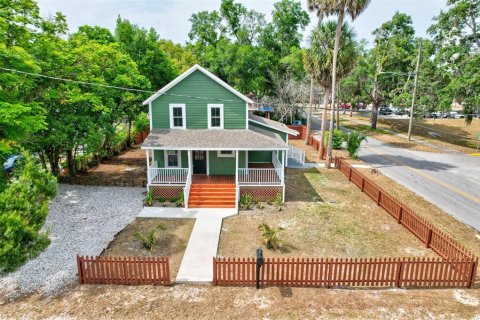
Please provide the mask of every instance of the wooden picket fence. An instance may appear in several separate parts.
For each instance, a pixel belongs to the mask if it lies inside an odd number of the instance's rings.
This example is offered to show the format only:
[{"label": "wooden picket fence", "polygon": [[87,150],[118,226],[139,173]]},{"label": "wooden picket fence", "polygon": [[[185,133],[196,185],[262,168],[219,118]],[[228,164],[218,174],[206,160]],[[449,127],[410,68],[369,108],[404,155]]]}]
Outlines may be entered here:
[{"label": "wooden picket fence", "polygon": [[[297,136],[289,135],[289,139],[305,139],[307,135],[307,127],[303,125],[289,125],[288,127],[291,129],[298,131],[300,134]],[[310,145],[318,151],[320,150],[320,141],[312,135],[309,138],[309,145]],[[322,159],[326,159],[327,149],[324,145],[322,156],[323,155]]]},{"label": "wooden picket fence", "polygon": [[95,257],[81,256],[77,256],[78,276],[80,284],[112,284],[135,285],[170,285],[171,283],[168,257],[111,257],[107,256],[103,257],[99,256]]},{"label": "wooden picket fence", "polygon": [[394,218],[398,223],[402,225],[426,245],[427,248],[430,248],[442,257],[446,259],[458,259],[467,260],[476,258],[473,254],[463,247],[442,231],[417,214],[407,206],[396,199],[367,177],[354,168],[341,158],[335,158],[336,168],[346,175],[350,181],[356,185],[374,201]]},{"label": "wooden picket fence", "polygon": [[[306,258],[281,258],[266,258],[263,266],[260,270],[260,283],[261,287],[274,286],[328,287],[471,287],[475,281],[471,271],[476,268],[477,261],[471,260],[447,260],[440,258],[426,258],[376,258],[366,259],[318,258],[314,259]],[[213,284],[219,286],[254,286],[256,282],[256,260],[252,258],[213,258],[214,277]]]},{"label": "wooden picket fence", "polygon": [[288,139],[290,140],[295,139],[305,139],[306,135],[306,129],[307,127],[303,125],[288,125],[288,128],[295,130],[299,132],[299,135],[296,136],[292,135],[288,135]]}]

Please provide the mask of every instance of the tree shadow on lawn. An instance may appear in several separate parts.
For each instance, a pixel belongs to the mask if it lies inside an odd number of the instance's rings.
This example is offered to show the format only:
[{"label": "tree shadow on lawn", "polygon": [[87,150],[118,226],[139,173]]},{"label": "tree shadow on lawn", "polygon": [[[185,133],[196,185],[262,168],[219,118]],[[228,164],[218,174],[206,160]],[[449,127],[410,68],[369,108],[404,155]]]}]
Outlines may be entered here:
[{"label": "tree shadow on lawn", "polygon": [[[445,163],[425,160],[419,160],[412,158],[404,156],[397,155],[393,156],[386,154],[387,155],[378,154],[360,155],[360,159],[370,164],[377,165],[380,167],[399,167],[402,163],[416,169],[424,169],[430,171],[443,171],[456,168],[457,166]],[[391,160],[390,158],[394,158],[396,161]]]},{"label": "tree shadow on lawn", "polygon": [[286,173],[285,193],[286,201],[315,202],[325,202],[312,183],[318,183],[327,178],[320,172],[314,168],[308,169],[287,169]]}]

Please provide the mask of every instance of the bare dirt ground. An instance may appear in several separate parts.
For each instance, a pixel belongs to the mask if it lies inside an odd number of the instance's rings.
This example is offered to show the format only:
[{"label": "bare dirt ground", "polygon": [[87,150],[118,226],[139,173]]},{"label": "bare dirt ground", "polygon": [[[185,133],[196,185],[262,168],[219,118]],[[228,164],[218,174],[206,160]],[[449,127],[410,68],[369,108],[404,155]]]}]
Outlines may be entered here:
[{"label": "bare dirt ground", "polygon": [[185,319],[365,319],[480,319],[480,289],[465,290],[453,289],[431,290],[405,290],[401,289],[383,290],[362,290],[274,287],[265,289],[178,285],[167,287],[142,286],[76,285],[63,294],[48,299],[35,295],[11,303],[0,305],[0,319],[7,319]]},{"label": "bare dirt ground", "polygon": [[[102,253],[101,256],[153,256],[157,257],[164,256],[169,256],[170,268],[172,280],[174,280],[178,271],[181,262],[194,224],[194,219],[169,219],[147,218],[136,218],[133,222],[128,225],[119,233]],[[157,244],[153,250],[148,250],[143,247],[141,241],[137,238],[136,233],[139,232],[145,234],[159,226],[163,226],[156,231]]]},{"label": "bare dirt ground", "polygon": [[[267,206],[263,209],[241,211],[239,215],[224,220],[219,247],[219,255],[231,257],[253,257],[257,247],[262,246],[266,257],[404,257],[437,257],[433,251],[425,248],[413,235],[400,225],[383,210],[351,183],[337,170],[318,169],[314,168],[305,170],[289,169],[286,175],[286,204],[281,212],[272,206]],[[283,228],[278,235],[283,245],[277,250],[267,250],[262,244],[261,233],[257,229],[260,223],[265,223]]]},{"label": "bare dirt ground", "polygon": [[128,186],[137,186],[142,187],[146,182],[146,160],[145,151],[140,149],[139,147],[135,147],[120,154],[102,162],[99,166],[91,169],[86,173],[81,173],[74,177],[64,177],[65,181],[71,183],[85,185],[114,185],[123,186],[123,183]]}]

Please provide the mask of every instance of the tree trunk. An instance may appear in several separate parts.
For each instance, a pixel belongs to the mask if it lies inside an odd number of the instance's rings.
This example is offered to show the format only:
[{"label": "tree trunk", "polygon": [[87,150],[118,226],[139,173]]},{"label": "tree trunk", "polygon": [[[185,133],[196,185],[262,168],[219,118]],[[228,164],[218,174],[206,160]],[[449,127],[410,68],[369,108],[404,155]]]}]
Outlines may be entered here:
[{"label": "tree trunk", "polygon": [[68,150],[66,154],[67,154],[67,166],[69,171],[69,175],[71,176],[75,176],[76,174],[75,158],[72,150]]},{"label": "tree trunk", "polygon": [[378,104],[376,101],[372,106],[371,124],[371,129],[375,130],[377,128],[378,110]]},{"label": "tree trunk", "polygon": [[312,75],[311,80],[310,89],[309,106],[308,104],[307,122],[307,127],[305,140],[305,144],[308,145],[309,144],[309,140],[311,133],[311,121],[312,115],[313,99],[314,79]]},{"label": "tree trunk", "polygon": [[53,148],[49,150],[45,150],[50,166],[50,169],[52,173],[54,176],[58,176],[59,174],[59,165],[58,167],[59,160],[59,156],[57,151]]},{"label": "tree trunk", "polygon": [[338,129],[340,129],[340,119],[339,121],[340,111],[341,104],[340,95],[340,84],[338,84],[337,95],[337,110],[336,127]]},{"label": "tree trunk", "polygon": [[336,35],[335,42],[333,59],[332,78],[332,106],[330,124],[330,130],[327,153],[326,164],[326,168],[330,168],[330,165],[332,161],[333,153],[333,138],[334,134],[335,114],[335,108],[336,82],[337,64],[341,33],[344,17],[344,11],[341,11],[338,16],[337,24],[336,29]]},{"label": "tree trunk", "polygon": [[128,124],[127,141],[127,148],[130,148],[131,146],[131,128],[132,120],[130,119],[128,119]]},{"label": "tree trunk", "polygon": [[330,92],[328,88],[325,88],[323,108],[322,119],[321,125],[320,146],[320,156],[322,160],[325,155],[324,156],[325,139],[325,135],[327,123],[327,117],[328,101]]}]

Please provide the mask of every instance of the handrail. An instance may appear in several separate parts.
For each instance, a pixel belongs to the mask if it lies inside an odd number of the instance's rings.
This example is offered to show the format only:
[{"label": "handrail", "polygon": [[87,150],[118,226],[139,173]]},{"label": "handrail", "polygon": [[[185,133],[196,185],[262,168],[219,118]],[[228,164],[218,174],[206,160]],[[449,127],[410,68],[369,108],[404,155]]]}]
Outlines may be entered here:
[{"label": "handrail", "polygon": [[192,171],[189,167],[188,171],[186,183],[184,189],[183,187],[184,195],[184,204],[185,208],[188,208],[189,196],[190,189],[192,181]]},{"label": "handrail", "polygon": [[238,173],[239,185],[281,185],[281,169],[275,168],[239,168]]},{"label": "handrail", "polygon": [[184,168],[150,168],[150,184],[154,183],[171,184],[182,184],[186,183],[188,176],[188,170],[190,169]]},{"label": "handrail", "polygon": [[294,146],[290,144],[289,143],[288,157],[293,159],[299,162],[304,166],[305,162],[305,152],[303,149],[297,148]]}]

